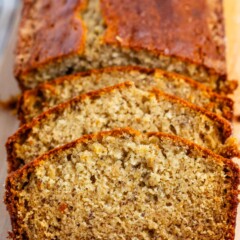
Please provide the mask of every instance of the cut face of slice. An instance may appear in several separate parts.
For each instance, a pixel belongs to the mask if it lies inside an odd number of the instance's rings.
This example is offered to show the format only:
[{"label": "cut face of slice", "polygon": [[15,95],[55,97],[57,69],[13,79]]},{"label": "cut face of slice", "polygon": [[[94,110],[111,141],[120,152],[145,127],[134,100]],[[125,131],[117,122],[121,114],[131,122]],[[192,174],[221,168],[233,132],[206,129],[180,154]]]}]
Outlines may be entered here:
[{"label": "cut face of slice", "polygon": [[145,90],[152,90],[153,87],[164,92],[181,98],[215,113],[229,120],[232,120],[233,114],[233,101],[229,98],[212,92],[211,89],[191,79],[175,74],[162,71],[158,69],[149,69],[137,67],[113,67],[79,73],[63,77],[47,83],[39,85],[37,88],[30,90],[24,92],[20,100],[19,109],[19,118],[23,124],[24,123],[28,122],[38,115],[50,108],[58,104],[84,93],[106,87],[121,83],[127,80],[135,83],[136,87]]},{"label": "cut face of slice", "polygon": [[236,219],[237,200],[239,179],[239,171],[232,161],[225,159],[180,138],[160,133],[148,135],[144,135],[129,129],[121,129],[85,137],[48,153],[15,172],[8,177],[6,184],[6,196],[5,201],[11,216],[13,228],[13,236],[19,239],[106,239],[110,236],[115,239],[196,239],[203,240],[234,239],[234,231]]},{"label": "cut face of slice", "polygon": [[132,127],[143,132],[160,132],[172,133],[190,140],[215,152],[230,157],[238,155],[238,149],[234,142],[228,141],[231,134],[231,126],[228,121],[178,98],[167,95],[156,90],[150,92],[137,89],[131,81],[83,95],[55,107],[44,113],[28,124],[22,126],[18,132],[9,138],[7,145],[9,163],[11,170],[15,169],[21,164],[28,163],[38,156],[51,149],[76,139],[83,135],[119,127]]}]

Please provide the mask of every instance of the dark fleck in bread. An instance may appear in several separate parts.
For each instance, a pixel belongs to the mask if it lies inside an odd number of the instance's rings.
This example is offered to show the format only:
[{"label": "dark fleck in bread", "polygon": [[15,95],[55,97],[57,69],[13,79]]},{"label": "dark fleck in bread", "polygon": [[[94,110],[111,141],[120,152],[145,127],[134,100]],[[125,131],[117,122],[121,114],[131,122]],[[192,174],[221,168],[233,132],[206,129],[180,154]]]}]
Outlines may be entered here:
[{"label": "dark fleck in bread", "polygon": [[59,105],[45,112],[31,122],[21,127],[13,136],[8,139],[7,146],[9,166],[9,170],[15,170],[19,165],[28,163],[38,156],[51,149],[76,139],[83,135],[110,129],[121,127],[132,127],[143,132],[149,132],[158,131],[170,133],[181,136],[224,156],[230,157],[240,155],[237,146],[231,137],[231,126],[228,121],[214,114],[180,99],[163,93],[157,90],[150,91],[144,91],[137,88],[130,82],[126,82],[118,85],[82,95]]},{"label": "dark fleck in bread", "polygon": [[233,162],[178,137],[160,133],[145,135],[130,129],[120,129],[93,135],[89,135],[45,154],[24,167],[13,173],[7,179],[5,201],[12,220],[12,236],[14,240],[39,239],[59,239],[63,240],[74,239],[185,239],[212,240],[234,240],[235,225],[238,200],[239,170]]},{"label": "dark fleck in bread", "polygon": [[98,0],[70,0],[66,1],[32,0],[25,0],[19,32],[15,72],[22,88],[33,88],[43,81],[74,72],[110,66],[135,65],[153,68],[160,68],[168,71],[181,73],[206,84],[216,90],[230,92],[237,86],[235,82],[226,82],[226,67],[222,0],[200,0],[196,1],[182,0],[180,4],[174,0],[165,1],[153,0],[131,0],[102,0],[100,5]]},{"label": "dark fleck in bread", "polygon": [[39,85],[37,88],[30,90],[24,92],[21,98],[19,106],[19,118],[22,123],[28,122],[41,113],[51,107],[84,93],[120,83],[129,80],[135,83],[136,87],[144,90],[151,89],[154,87],[166,93],[177,96],[224,117],[229,120],[232,120],[233,114],[233,101],[229,98],[215,93],[209,88],[188,78],[175,74],[166,72],[156,69],[149,69],[137,67],[111,67],[102,69],[79,73],[63,77],[50,82]]}]

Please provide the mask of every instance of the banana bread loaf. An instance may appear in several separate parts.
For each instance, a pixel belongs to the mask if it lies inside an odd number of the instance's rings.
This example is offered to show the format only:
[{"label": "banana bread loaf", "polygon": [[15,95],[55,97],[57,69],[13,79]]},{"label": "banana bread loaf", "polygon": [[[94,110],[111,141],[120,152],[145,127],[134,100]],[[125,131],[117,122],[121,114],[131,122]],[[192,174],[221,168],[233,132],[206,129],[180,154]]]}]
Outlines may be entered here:
[{"label": "banana bread loaf", "polygon": [[209,151],[180,138],[160,133],[144,135],[129,129],[121,129],[84,137],[76,141],[51,151],[10,175],[7,180],[5,201],[12,220],[12,237],[19,240],[32,239],[45,240],[59,239],[63,240],[74,239],[185,239],[210,240],[234,240],[234,231],[236,220],[237,201],[239,178],[239,170],[233,162],[214,154]]},{"label": "banana bread loaf", "polygon": [[173,0],[166,1],[152,0],[120,0],[74,0],[68,1],[26,0],[23,7],[22,18],[19,29],[15,73],[22,88],[33,88],[43,81],[78,71],[110,66],[131,65],[137,65],[147,67],[164,69],[168,71],[181,73],[206,84],[216,90],[230,91],[237,86],[233,83],[229,84],[226,80],[225,48],[222,0],[200,0],[196,1],[182,0],[180,4]]},{"label": "banana bread loaf", "polygon": [[19,165],[28,163],[38,156],[51,149],[76,139],[83,135],[119,127],[132,127],[140,131],[145,132],[159,131],[163,132],[172,133],[188,139],[217,153],[229,157],[238,155],[239,153],[236,146],[230,137],[231,133],[231,126],[228,121],[210,112],[206,111],[180,99],[160,92],[157,89],[150,92],[137,89],[132,82],[127,82],[118,85],[82,95],[59,105],[45,112],[28,124],[22,126],[13,136],[8,139],[7,146],[9,166],[10,171],[15,170]]},{"label": "banana bread loaf", "polygon": [[212,92],[211,89],[191,79],[175,74],[166,72],[156,69],[149,69],[137,67],[112,67],[108,68],[79,73],[63,77],[41,85],[34,89],[30,90],[24,92],[20,100],[18,112],[19,118],[22,124],[28,122],[41,113],[54,106],[70,99],[83,93],[109,86],[129,80],[135,83],[136,87],[144,90],[151,89],[154,87],[164,92],[184,99],[190,102],[222,116],[228,120],[232,120],[233,114],[233,101],[229,98]]}]

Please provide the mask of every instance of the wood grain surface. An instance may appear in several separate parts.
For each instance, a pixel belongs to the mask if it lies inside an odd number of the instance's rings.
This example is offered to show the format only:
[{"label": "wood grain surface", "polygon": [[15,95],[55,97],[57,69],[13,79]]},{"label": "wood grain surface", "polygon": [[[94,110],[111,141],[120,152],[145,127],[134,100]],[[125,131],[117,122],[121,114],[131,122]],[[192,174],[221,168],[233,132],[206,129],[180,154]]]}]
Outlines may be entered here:
[{"label": "wood grain surface", "polygon": [[[235,107],[234,111],[235,115],[235,120],[233,126],[234,134],[238,139],[240,143],[240,122],[236,120],[240,114],[240,0],[224,0],[224,6],[225,20],[226,32],[227,54],[227,63],[228,75],[229,79],[233,79],[238,81],[239,85],[238,89],[234,92],[233,98],[235,102]],[[236,232],[235,240],[240,240],[240,207],[238,207],[238,212]],[[236,158],[236,162],[240,165],[240,160]]]},{"label": "wood grain surface", "polygon": [[[226,27],[227,55],[227,63],[228,73],[229,79],[233,79],[238,81],[240,85],[240,2],[239,0],[225,0],[224,2],[225,20]],[[240,116],[240,86],[239,87],[235,92],[233,97],[235,101],[235,114],[236,118],[235,119],[239,116]],[[240,140],[240,122],[235,121],[234,124],[234,133],[236,137]]]},{"label": "wood grain surface", "polygon": [[225,21],[226,26],[227,44],[227,58],[228,68],[229,78],[232,79],[236,79],[240,80],[240,1],[238,0],[226,0],[224,1]]},{"label": "wood grain surface", "polygon": [[[233,79],[238,80],[240,85],[240,0],[224,0],[224,6],[226,26],[227,57],[227,63],[229,79]],[[7,233],[10,229],[10,223],[8,214],[2,201],[4,192],[4,183],[7,171],[6,168],[6,154],[4,145],[8,136],[9,136],[17,129],[18,123],[15,117],[1,110],[0,111],[0,200],[0,240],[4,240],[7,239]],[[12,72],[12,67],[14,39],[17,33],[12,33],[12,36],[10,40],[3,56],[5,58],[0,58],[0,98],[3,99],[18,92],[16,82],[13,77]],[[240,117],[240,88],[239,86],[233,97],[235,101],[235,115]],[[234,135],[240,140],[240,122],[235,121],[233,125],[234,129]],[[235,240],[240,240],[240,215],[238,214]],[[240,164],[240,160],[236,160],[239,164]],[[15,26],[15,32],[16,30],[16,24]],[[240,209],[238,211],[240,214]]]}]

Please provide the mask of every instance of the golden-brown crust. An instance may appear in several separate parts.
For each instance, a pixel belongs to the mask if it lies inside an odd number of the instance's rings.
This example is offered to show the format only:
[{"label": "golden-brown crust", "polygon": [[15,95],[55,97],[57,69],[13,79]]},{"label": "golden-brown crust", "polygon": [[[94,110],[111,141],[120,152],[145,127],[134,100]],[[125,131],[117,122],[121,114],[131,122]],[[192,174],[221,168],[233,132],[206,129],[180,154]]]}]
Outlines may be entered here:
[{"label": "golden-brown crust", "polygon": [[[107,25],[107,30],[104,39],[104,43],[116,45],[137,50],[145,50],[158,55],[164,55],[205,67],[212,74],[218,74],[222,80],[226,80],[225,46],[224,39],[224,29],[222,9],[222,0],[204,0],[194,1],[184,0],[181,4],[177,4],[174,0],[165,1],[153,0],[143,0],[140,5],[138,0],[131,1],[127,0],[122,1],[110,0],[98,0],[101,1],[103,16]],[[84,23],[80,18],[80,11],[87,6],[87,0],[68,0],[65,2],[53,0],[50,5],[48,0],[25,0],[23,9],[21,22],[19,28],[15,74],[18,79],[36,71],[40,70],[48,64],[55,62],[61,62],[65,57],[78,55],[83,53],[85,47],[86,31]],[[23,89],[26,88],[21,80],[19,82]]]},{"label": "golden-brown crust", "polygon": [[118,66],[114,67],[110,67],[99,69],[94,69],[89,71],[81,72],[70,75],[64,76],[65,77],[60,77],[49,82],[41,84],[37,87],[33,89],[25,91],[22,95],[19,101],[18,108],[18,116],[21,124],[27,123],[25,117],[28,113],[24,107],[24,103],[28,102],[29,98],[37,96],[42,90],[46,89],[50,90],[54,92],[54,85],[60,84],[66,81],[74,81],[74,79],[79,79],[80,77],[84,77],[92,75],[100,75],[104,73],[118,72],[126,72],[137,71],[144,74],[153,75],[163,76],[167,78],[171,78],[184,80],[186,82],[194,88],[199,90],[204,91],[208,94],[210,99],[215,102],[221,102],[225,104],[226,108],[223,108],[223,117],[230,121],[233,119],[233,100],[223,95],[218,94],[212,91],[212,89],[190,78],[174,73],[167,72],[159,69],[151,69],[135,66]]},{"label": "golden-brown crust", "polygon": [[46,0],[24,0],[22,13],[22,17],[19,28],[17,48],[16,50],[17,56],[15,67],[15,75],[17,76],[26,72],[30,69],[34,69],[54,60],[60,59],[64,56],[80,53],[84,51],[86,29],[79,16],[79,11],[86,6],[87,2],[86,0],[69,0],[65,1],[53,0],[52,1]]},{"label": "golden-brown crust", "polygon": [[[13,239],[16,239],[16,236],[22,234],[19,229],[21,220],[18,216],[17,211],[18,206],[15,197],[16,191],[14,191],[16,183],[25,176],[29,176],[34,170],[38,166],[44,161],[52,155],[56,154],[56,155],[70,148],[74,148],[77,144],[86,143],[92,140],[97,140],[101,139],[106,136],[123,136],[125,133],[133,137],[141,135],[141,133],[137,131],[130,128],[123,128],[121,129],[113,129],[115,130],[101,132],[97,134],[86,135],[77,140],[60,147],[54,149],[48,152],[14,172],[9,175],[6,181],[6,186],[5,203],[9,212],[11,219],[13,231],[12,235]],[[228,216],[229,231],[225,237],[226,240],[234,240],[236,220],[237,209],[238,203],[238,187],[240,178],[240,174],[238,166],[232,161],[224,158],[214,153],[209,150],[195,144],[185,139],[179,137],[164,133],[150,133],[146,135],[149,137],[154,136],[160,138],[168,138],[172,140],[172,142],[180,146],[186,146],[190,149],[194,150],[202,156],[210,156],[216,161],[220,162],[231,169],[233,173],[231,177],[232,183],[232,190],[228,193],[229,197],[229,201],[231,206],[231,210],[229,211]]]},{"label": "golden-brown crust", "polygon": [[[123,89],[135,85],[131,82],[125,82],[120,84],[84,94],[83,94],[68,101],[60,104],[44,112],[36,118],[31,122],[21,126],[20,128],[15,134],[8,138],[6,145],[8,156],[8,166],[10,172],[16,170],[19,166],[21,164],[14,154],[13,148],[13,144],[17,141],[19,141],[23,135],[31,131],[31,129],[45,118],[52,113],[57,113],[61,111],[69,106],[72,106],[82,101],[87,98],[95,99],[100,97],[105,94],[113,91],[117,89]],[[232,133],[231,124],[226,120],[213,113],[209,112],[202,108],[196,106],[177,97],[172,96],[164,93],[158,90],[152,90],[151,92],[158,97],[163,96],[169,100],[169,101],[177,103],[182,105],[193,110],[194,111],[199,112],[203,115],[207,117],[217,123],[219,129],[221,129],[223,144]],[[226,156],[230,158],[235,156],[239,156],[239,152],[234,149],[228,152],[228,149],[223,152],[224,156]]]},{"label": "golden-brown crust", "polygon": [[221,75],[226,75],[225,45],[224,38],[223,5],[222,0],[201,0],[195,1],[183,0],[180,5],[179,2],[172,0],[167,1],[151,0],[141,0],[141,4],[137,1],[121,0],[123,1],[109,0],[101,0],[101,6],[104,18],[107,28],[104,38],[104,42],[108,44],[112,44],[120,46],[124,48],[133,48],[137,50],[147,50],[162,55],[172,56],[207,67]]}]

